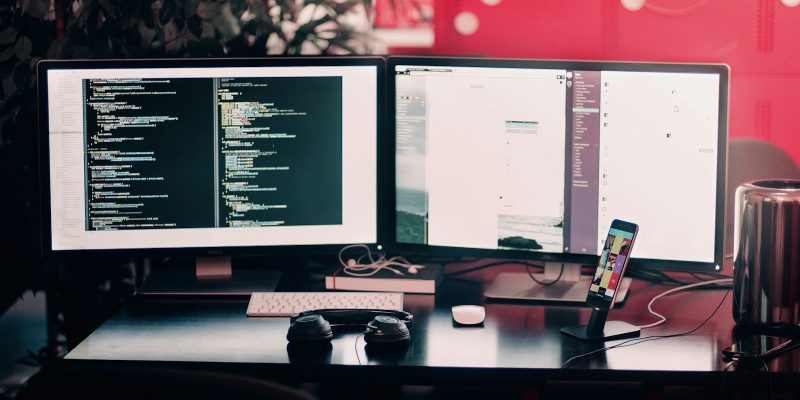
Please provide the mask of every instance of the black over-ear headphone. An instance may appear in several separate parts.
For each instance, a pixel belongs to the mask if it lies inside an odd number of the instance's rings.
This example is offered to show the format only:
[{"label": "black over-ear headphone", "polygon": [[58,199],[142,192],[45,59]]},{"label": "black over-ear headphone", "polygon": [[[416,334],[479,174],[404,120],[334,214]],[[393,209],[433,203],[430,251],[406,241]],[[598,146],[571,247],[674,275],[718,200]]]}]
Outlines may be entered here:
[{"label": "black over-ear headphone", "polygon": [[291,324],[288,330],[287,339],[291,345],[308,345],[329,343],[333,336],[333,328],[358,327],[365,327],[364,337],[367,345],[407,345],[410,341],[410,329],[413,325],[413,315],[407,312],[390,310],[344,309],[324,309],[308,311],[293,315],[290,319]]}]

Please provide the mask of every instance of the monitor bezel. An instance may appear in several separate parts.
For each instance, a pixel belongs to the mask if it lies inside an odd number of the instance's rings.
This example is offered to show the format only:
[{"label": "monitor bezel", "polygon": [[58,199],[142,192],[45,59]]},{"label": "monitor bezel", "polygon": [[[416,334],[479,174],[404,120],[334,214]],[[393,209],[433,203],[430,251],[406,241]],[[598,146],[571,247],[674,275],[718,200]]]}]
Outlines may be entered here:
[{"label": "monitor bezel", "polygon": [[397,66],[439,66],[505,68],[542,68],[597,71],[610,70],[640,72],[678,72],[719,74],[720,80],[718,119],[716,200],[714,261],[710,262],[701,262],[636,258],[630,259],[630,266],[640,268],[694,272],[722,272],[724,257],[724,219],[726,203],[725,193],[727,162],[728,112],[729,76],[730,68],[725,64],[660,63],[617,61],[547,60],[517,59],[499,59],[464,57],[424,57],[398,56],[388,58],[386,71],[387,87],[387,124],[390,152],[389,156],[388,197],[389,206],[386,218],[387,226],[383,241],[387,249],[400,254],[415,254],[429,256],[461,257],[466,256],[594,265],[598,262],[600,256],[566,253],[551,253],[515,250],[486,249],[403,243],[398,242],[396,236],[396,122],[395,118],[396,104],[395,76]]},{"label": "monitor bezel", "polygon": [[383,219],[386,213],[382,210],[386,200],[388,187],[379,172],[385,170],[387,160],[382,154],[387,146],[385,132],[385,88],[385,58],[373,56],[323,57],[308,57],[217,58],[199,59],[138,59],[116,60],[42,60],[37,65],[37,85],[39,116],[38,133],[36,137],[39,154],[40,178],[40,198],[41,248],[43,257],[75,257],[83,255],[140,257],[159,256],[240,256],[330,254],[351,243],[343,243],[261,246],[179,247],[152,248],[89,249],[56,250],[52,249],[50,178],[49,152],[48,90],[47,71],[62,69],[200,68],[273,67],[340,66],[375,66],[376,76],[376,162],[376,225],[374,230],[376,241],[373,245],[380,245],[382,238],[382,227],[387,223]]}]

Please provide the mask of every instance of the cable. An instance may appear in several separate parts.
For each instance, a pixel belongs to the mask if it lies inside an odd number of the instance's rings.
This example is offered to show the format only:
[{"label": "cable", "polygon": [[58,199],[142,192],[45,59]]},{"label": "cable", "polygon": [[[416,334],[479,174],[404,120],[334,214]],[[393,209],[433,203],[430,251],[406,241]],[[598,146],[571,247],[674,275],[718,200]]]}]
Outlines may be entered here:
[{"label": "cable", "polygon": [[718,398],[723,399],[727,398],[726,393],[727,392],[726,387],[726,379],[727,375],[726,373],[730,368],[731,367],[735,365],[737,363],[734,361],[730,361],[722,368],[721,373],[722,371],[720,382],[720,394]]},{"label": "cable", "polygon": [[[769,399],[774,399],[774,392],[772,378],[767,361],[784,353],[798,348],[800,346],[800,342],[795,341],[795,339],[788,339],[788,340],[760,353],[746,353],[738,354],[732,357],[731,361],[727,363],[723,371],[726,371],[731,365],[742,365],[749,362],[758,361],[760,369],[762,367],[767,376],[769,391]],[[724,381],[725,375],[723,375],[723,390],[724,388]]]},{"label": "cable", "polygon": [[774,399],[773,387],[772,378],[769,372],[769,368],[768,365],[765,360],[761,357],[757,357],[763,367],[767,377],[769,389],[769,398],[770,400]]},{"label": "cable", "polygon": [[612,346],[604,347],[572,357],[567,360],[562,364],[562,368],[566,367],[567,365],[575,360],[601,352],[605,352],[612,349],[620,347],[627,347],[649,341],[677,337],[691,335],[707,323],[717,313],[724,303],[731,290],[730,289],[725,292],[725,294],[720,302],[711,314],[697,326],[691,330],[681,333],[666,335],[652,336],[640,338],[629,339]]},{"label": "cable", "polygon": [[707,280],[702,276],[710,277],[716,279],[732,278],[732,276],[730,275],[723,274],[719,273],[697,272],[691,272],[690,275],[699,281],[702,281]]},{"label": "cable", "polygon": [[[655,270],[630,268],[627,272],[627,276],[634,278],[658,284],[667,285],[677,285],[681,286],[691,284],[697,282],[682,280],[669,275],[663,271]],[[731,278],[731,276],[712,272],[686,272],[690,275],[699,280],[702,279],[697,275],[704,275],[716,279]],[[717,289],[721,287],[709,287],[709,289]]]},{"label": "cable", "polygon": [[769,399],[774,399],[774,391],[772,379],[767,361],[788,351],[790,351],[800,347],[800,342],[798,342],[793,339],[790,339],[785,342],[779,344],[759,354],[744,354],[735,358],[729,362],[726,368],[731,365],[739,365],[747,362],[758,361],[766,374],[769,390]]},{"label": "cable", "polygon": [[[420,269],[425,266],[413,264],[405,258],[401,256],[397,256],[388,258],[381,252],[373,254],[372,250],[366,244],[355,244],[343,247],[339,252],[338,257],[341,267],[336,273],[340,271],[352,276],[365,277],[374,275],[382,270],[387,270],[401,276],[406,273],[414,274]],[[367,252],[355,258],[351,258],[345,261],[343,257],[344,253],[352,249],[362,249]],[[400,270],[405,268],[405,272]]]},{"label": "cable", "polygon": [[652,298],[647,307],[649,313],[661,319],[660,320],[650,324],[637,327],[641,329],[649,329],[660,325],[667,321],[667,318],[661,314],[654,311],[652,307],[656,301],[661,298],[676,292],[691,289],[697,287],[708,285],[713,285],[723,283],[732,283],[733,279],[729,278],[719,279],[700,282],[679,287],[668,290]]},{"label": "cable", "polygon": [[[735,361],[731,361],[727,363],[722,370],[724,372],[728,370],[729,368],[735,364]],[[724,378],[724,375],[723,376]]]},{"label": "cable", "polygon": [[539,281],[530,271],[530,266],[528,263],[524,263],[525,265],[526,271],[530,278],[535,282],[540,285],[545,286],[550,286],[558,282],[561,278],[563,274],[564,270],[564,265],[562,262],[561,266],[560,271],[557,277],[553,280],[549,282],[547,282]]},{"label": "cable", "polygon": [[627,272],[627,276],[634,278],[647,281],[654,283],[661,284],[674,284],[683,285],[687,283],[677,279],[668,275],[661,271],[642,270],[631,268]]},{"label": "cable", "polygon": [[[532,267],[543,268],[543,265],[534,264],[524,261],[508,260],[493,262],[472,267],[461,270],[448,273],[445,273],[445,276],[449,277],[461,275],[485,269],[503,265],[522,264],[528,267]],[[447,265],[451,265],[446,263],[445,268]]]},{"label": "cable", "polygon": [[478,257],[447,257],[425,256],[413,256],[408,259],[417,264],[424,263],[433,263],[446,265],[455,264],[473,263],[482,260]]},{"label": "cable", "polygon": [[358,340],[365,335],[365,333],[361,333],[361,334],[357,336],[354,343],[354,347],[355,353],[359,367],[362,363],[360,359],[358,348]]},{"label": "cable", "polygon": [[[695,282],[681,280],[670,276],[662,271],[650,270],[629,269],[627,275],[630,277],[659,284],[684,285],[695,283]],[[527,261],[509,260],[504,260],[471,267],[456,271],[444,273],[445,277],[452,277],[498,266],[517,264],[521,264],[527,268],[531,267],[544,268],[544,265],[534,264]],[[709,272],[695,272],[689,274],[695,276],[696,279],[700,279],[698,275],[705,275],[714,278],[721,279],[730,277],[725,275]],[[457,261],[444,264],[444,268],[456,264],[471,262],[474,260],[467,261]],[[553,284],[551,283],[538,281],[536,277],[531,278],[536,282],[545,286]],[[564,265],[562,263],[562,269],[559,274],[559,278],[562,277]],[[708,287],[712,289],[728,288],[726,287]],[[594,266],[586,265],[585,268],[595,268]]]},{"label": "cable", "polygon": [[669,275],[662,271],[651,270],[643,269],[643,270],[631,268],[627,273],[630,277],[655,283],[660,284],[665,284],[684,285],[688,283],[678,279]]}]

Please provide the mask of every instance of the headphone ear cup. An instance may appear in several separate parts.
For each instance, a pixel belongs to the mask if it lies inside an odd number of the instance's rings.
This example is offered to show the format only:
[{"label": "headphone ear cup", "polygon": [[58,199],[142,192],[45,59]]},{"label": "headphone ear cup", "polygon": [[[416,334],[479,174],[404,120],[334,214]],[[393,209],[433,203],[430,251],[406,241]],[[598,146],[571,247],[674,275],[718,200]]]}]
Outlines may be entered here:
[{"label": "headphone ear cup", "polygon": [[322,343],[329,343],[333,336],[330,324],[321,316],[317,314],[312,314],[297,318],[290,326],[287,333],[287,340],[291,343],[301,343],[305,344]]},{"label": "headphone ear cup", "polygon": [[399,346],[408,345],[410,341],[410,332],[405,323],[394,317],[381,315],[377,315],[372,321],[368,323],[364,338],[367,345],[388,346]]}]

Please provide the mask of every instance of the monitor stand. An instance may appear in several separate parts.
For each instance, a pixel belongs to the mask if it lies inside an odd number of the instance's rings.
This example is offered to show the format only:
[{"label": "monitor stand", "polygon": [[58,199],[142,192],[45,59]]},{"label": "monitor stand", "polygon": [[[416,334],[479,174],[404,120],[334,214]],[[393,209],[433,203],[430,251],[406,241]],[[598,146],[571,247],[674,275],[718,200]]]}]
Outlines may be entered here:
[{"label": "monitor stand", "polygon": [[[492,299],[519,300],[578,303],[585,304],[588,292],[593,276],[581,275],[581,265],[577,264],[546,262],[543,273],[533,273],[534,277],[542,282],[549,282],[558,281],[551,285],[541,285],[533,281],[527,273],[500,273],[484,292],[485,297]],[[625,300],[631,283],[631,278],[622,278],[615,303],[620,303]]]},{"label": "monitor stand", "polygon": [[196,257],[195,262],[195,268],[180,267],[160,268],[149,276],[139,293],[146,295],[210,295],[233,296],[248,296],[255,292],[274,292],[281,274],[279,270],[268,269],[263,266],[258,266],[247,268],[233,268],[231,257],[213,256],[211,257]]}]

